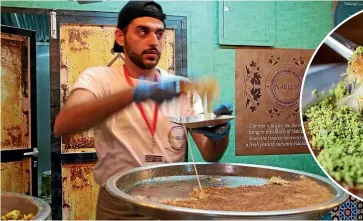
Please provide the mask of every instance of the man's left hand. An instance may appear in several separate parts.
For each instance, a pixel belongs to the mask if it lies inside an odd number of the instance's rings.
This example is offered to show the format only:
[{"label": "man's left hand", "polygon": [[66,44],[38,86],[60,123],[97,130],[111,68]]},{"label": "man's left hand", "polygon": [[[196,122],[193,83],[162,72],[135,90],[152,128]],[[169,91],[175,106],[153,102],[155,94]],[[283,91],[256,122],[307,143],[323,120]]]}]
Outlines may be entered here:
[{"label": "man's left hand", "polygon": [[[212,140],[214,141],[218,141],[222,139],[228,135],[230,130],[230,123],[228,122],[229,123],[219,125],[192,129],[192,132],[200,133]],[[226,104],[222,104],[212,112],[217,116],[222,115],[230,115],[233,113],[233,109],[232,105],[228,104],[224,103]]]}]

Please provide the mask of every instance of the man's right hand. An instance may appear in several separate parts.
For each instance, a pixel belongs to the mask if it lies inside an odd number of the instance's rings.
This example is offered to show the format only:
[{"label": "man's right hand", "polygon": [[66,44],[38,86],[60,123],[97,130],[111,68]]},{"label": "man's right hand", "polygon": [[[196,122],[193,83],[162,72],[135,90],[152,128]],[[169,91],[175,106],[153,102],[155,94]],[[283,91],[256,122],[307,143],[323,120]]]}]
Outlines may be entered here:
[{"label": "man's right hand", "polygon": [[167,100],[171,100],[172,98],[177,97],[180,95],[180,81],[178,80],[165,80],[158,83],[151,83],[140,80],[134,91],[133,97],[135,102],[141,102],[150,99],[158,103],[161,103]]}]

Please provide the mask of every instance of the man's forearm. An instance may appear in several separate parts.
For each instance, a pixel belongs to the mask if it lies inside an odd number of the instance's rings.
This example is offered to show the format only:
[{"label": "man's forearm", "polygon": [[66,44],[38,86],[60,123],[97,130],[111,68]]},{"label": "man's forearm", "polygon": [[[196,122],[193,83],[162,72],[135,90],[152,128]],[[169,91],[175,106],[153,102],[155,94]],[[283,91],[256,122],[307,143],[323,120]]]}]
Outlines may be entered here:
[{"label": "man's forearm", "polygon": [[105,120],[106,118],[127,106],[133,102],[133,88],[125,91],[112,95],[106,98],[72,106],[69,107],[65,106],[60,112],[56,118],[54,129],[54,134],[57,136],[61,136],[70,135],[91,128]]},{"label": "man's forearm", "polygon": [[223,139],[216,141],[214,141],[201,134],[193,133],[194,132],[191,133],[196,144],[204,160],[207,161],[212,162],[216,162],[220,160],[220,159],[223,155],[228,145],[229,141],[229,135],[226,135]]},{"label": "man's forearm", "polygon": [[216,162],[220,160],[220,159],[223,155],[228,145],[229,141],[229,134],[222,139],[217,141],[214,141],[206,137],[205,137],[207,141],[206,142],[204,146],[204,147],[209,154],[207,155],[210,155],[210,161]]}]

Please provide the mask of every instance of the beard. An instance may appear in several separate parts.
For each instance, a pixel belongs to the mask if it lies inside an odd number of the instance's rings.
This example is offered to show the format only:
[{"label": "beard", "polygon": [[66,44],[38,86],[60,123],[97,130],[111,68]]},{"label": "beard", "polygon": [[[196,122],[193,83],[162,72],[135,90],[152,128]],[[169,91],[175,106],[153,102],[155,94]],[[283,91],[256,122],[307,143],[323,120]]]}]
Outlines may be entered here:
[{"label": "beard", "polygon": [[[145,69],[153,69],[158,63],[160,59],[160,51],[154,47],[150,47],[149,49],[142,51],[142,53],[141,54],[137,54],[130,46],[125,39],[124,46],[124,50],[125,54],[127,55],[134,64],[140,68]],[[149,63],[143,59],[143,55],[145,54],[149,54],[151,53],[155,53],[158,55],[157,58],[150,60],[152,59],[147,60],[152,62]]]}]

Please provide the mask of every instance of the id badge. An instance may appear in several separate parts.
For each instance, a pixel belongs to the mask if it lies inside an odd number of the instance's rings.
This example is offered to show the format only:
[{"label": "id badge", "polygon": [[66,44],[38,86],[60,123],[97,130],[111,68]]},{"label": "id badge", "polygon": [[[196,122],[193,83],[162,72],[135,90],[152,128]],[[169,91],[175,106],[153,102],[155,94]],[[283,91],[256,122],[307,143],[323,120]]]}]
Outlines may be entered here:
[{"label": "id badge", "polygon": [[145,163],[159,163],[163,162],[163,157],[162,155],[154,154],[147,154],[149,155],[145,155],[144,158]]}]

